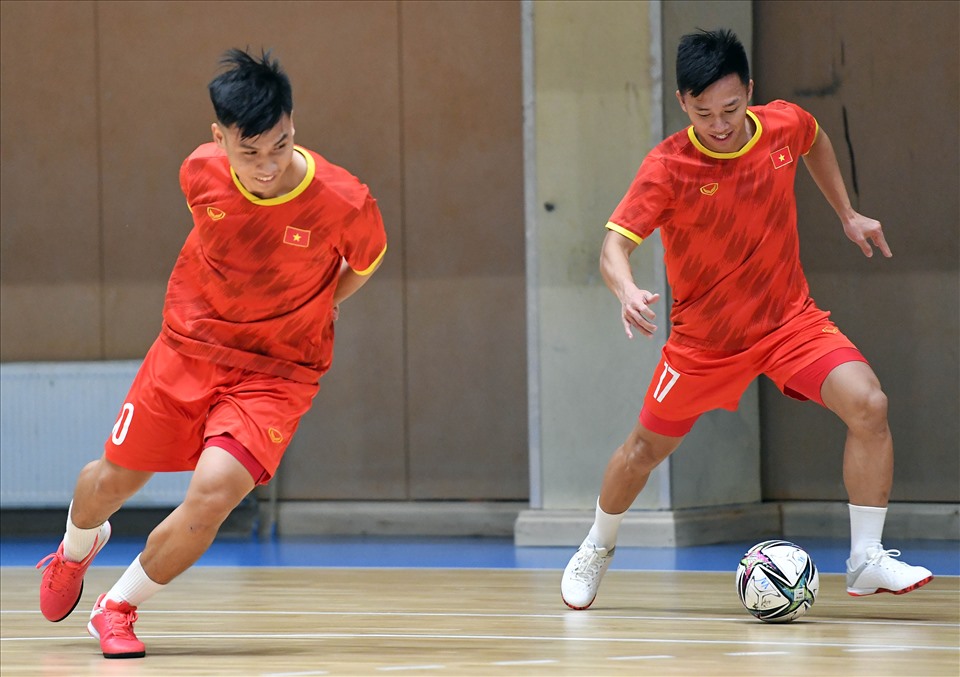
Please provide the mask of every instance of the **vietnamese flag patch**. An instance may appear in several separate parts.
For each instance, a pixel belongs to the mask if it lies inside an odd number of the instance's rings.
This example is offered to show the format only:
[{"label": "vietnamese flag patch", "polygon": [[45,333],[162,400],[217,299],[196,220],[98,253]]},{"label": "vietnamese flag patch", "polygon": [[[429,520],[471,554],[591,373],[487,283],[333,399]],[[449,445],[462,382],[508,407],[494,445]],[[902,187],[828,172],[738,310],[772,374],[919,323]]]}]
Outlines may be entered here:
[{"label": "vietnamese flag patch", "polygon": [[770,156],[774,167],[776,170],[792,163],[793,159],[789,147],[784,147],[775,151]]},{"label": "vietnamese flag patch", "polygon": [[300,247],[308,247],[310,239],[310,231],[293,227],[294,226],[287,226],[284,234],[283,243]]}]

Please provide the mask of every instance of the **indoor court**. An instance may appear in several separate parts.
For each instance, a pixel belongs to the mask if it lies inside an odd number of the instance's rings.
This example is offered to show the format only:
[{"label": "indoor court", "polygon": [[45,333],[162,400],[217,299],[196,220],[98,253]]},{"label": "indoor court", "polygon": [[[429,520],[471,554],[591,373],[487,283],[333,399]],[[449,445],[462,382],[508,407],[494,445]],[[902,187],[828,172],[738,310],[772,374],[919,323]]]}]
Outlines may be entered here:
[{"label": "indoor court", "polygon": [[[0,220],[0,677],[608,677],[960,677],[960,2],[813,0],[1,0],[2,195]],[[172,287],[170,311],[203,314],[176,343],[195,364],[241,372],[264,411],[257,450],[283,463],[270,482],[248,493],[196,564],[148,599],[165,577],[137,559],[151,530],[185,499],[190,473],[161,471],[109,518],[114,532],[88,571],[79,605],[65,620],[51,624],[40,612],[41,561],[58,548],[75,494],[69,551],[103,543],[76,480],[89,462],[133,436],[155,443],[130,423],[181,418],[175,404],[162,416],[127,395],[159,333],[171,328],[163,310]],[[780,356],[849,337],[874,371],[883,393],[861,365],[802,379],[833,407],[788,397],[768,374],[747,385],[735,409],[706,410],[678,448],[650,474],[605,469],[650,396],[666,410],[710,395],[661,359],[673,329],[701,331],[686,348],[748,354],[762,325],[777,333],[806,302],[802,282],[831,320],[768,361],[786,379]],[[761,623],[742,606],[735,584],[739,560],[755,543],[780,536],[804,548],[818,567],[820,589],[810,611],[792,623]],[[296,147],[291,109],[251,137],[219,113],[210,90],[234,48],[277,59],[294,84]],[[750,82],[724,70],[735,97],[706,97],[723,106],[686,107],[720,82],[679,95],[678,44],[696,29],[731,29],[750,58]],[[591,607],[573,611],[561,599],[562,572],[594,524],[617,554]],[[844,571],[853,540],[869,577],[885,547],[935,579],[908,594],[847,595]],[[97,596],[113,591],[136,610],[145,658],[107,659],[118,633],[103,632],[105,649],[86,630]],[[263,389],[261,376],[293,393],[294,375],[327,367],[315,356],[331,347],[336,317],[336,358],[306,414],[275,419],[292,401]],[[204,513],[249,482],[220,451],[215,480],[204,467],[185,512]],[[257,483],[268,469],[226,426],[195,406],[189,434],[227,444]],[[644,289],[659,328],[630,336],[603,242],[621,232],[611,267],[635,301]],[[631,189],[647,156],[671,136],[689,154],[644,191]],[[75,596],[64,561],[49,570],[44,610],[55,619]],[[865,230],[876,218],[896,255],[867,257],[846,229]],[[682,430],[693,411],[660,416],[659,449]],[[206,515],[167,532],[181,545],[219,522]],[[340,279],[355,283],[376,276],[339,308]],[[233,327],[228,338],[207,343],[201,327]],[[184,564],[182,546],[155,560],[156,567]],[[124,493],[102,482],[88,507]],[[132,611],[97,618],[129,631]],[[216,388],[218,415],[241,400]],[[643,485],[630,510],[609,503]],[[614,222],[620,203],[637,207],[635,218]],[[889,488],[889,433],[895,441],[895,471]],[[728,404],[745,367],[723,386]],[[186,367],[169,370],[188,382],[198,374]],[[599,572],[599,549],[583,575]]]},{"label": "indoor court", "polygon": [[680,548],[621,548],[593,607],[581,613],[567,609],[559,598],[559,578],[571,549],[558,547],[515,547],[509,539],[425,539],[379,538],[247,540],[221,538],[199,563],[147,604],[136,627],[147,647],[146,659],[105,660],[83,627],[97,592],[107,588],[142,545],[142,540],[117,538],[108,545],[88,574],[86,591],[75,613],[59,624],[49,624],[37,611],[38,572],[31,566],[50,549],[49,539],[3,540],[0,576],[3,676],[113,676],[228,675],[266,677],[305,677],[315,675],[471,675],[511,677],[521,675],[736,675],[777,672],[795,675],[878,676],[956,676],[960,671],[960,557],[955,541],[917,541],[896,544],[936,573],[935,580],[905,597],[882,594],[856,600],[846,595],[840,570],[846,545],[841,541],[805,540],[821,571],[821,589],[813,608],[801,620],[782,625],[760,623],[743,610],[734,591],[733,571],[746,543]]}]

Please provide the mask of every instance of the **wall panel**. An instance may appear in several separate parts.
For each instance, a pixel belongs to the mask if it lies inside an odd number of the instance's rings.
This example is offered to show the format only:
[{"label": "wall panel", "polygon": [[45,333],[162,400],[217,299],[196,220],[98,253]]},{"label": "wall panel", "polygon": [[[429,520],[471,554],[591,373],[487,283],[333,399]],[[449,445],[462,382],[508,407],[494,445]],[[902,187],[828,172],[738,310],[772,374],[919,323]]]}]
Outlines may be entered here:
[{"label": "wall panel", "polygon": [[404,2],[400,4],[403,84],[404,190],[407,297],[406,306],[411,497],[418,498],[523,498],[527,492],[527,435],[520,31],[519,2]]},{"label": "wall panel", "polygon": [[[841,224],[805,170],[799,171],[797,187],[802,259],[813,295],[871,362],[889,399],[889,416],[895,444],[896,466],[892,501],[960,501],[960,322],[960,209],[957,187],[960,182],[957,112],[960,101],[960,4],[936,2],[759,2],[754,4],[756,33],[754,68],[757,100],[789,98],[812,112],[833,143],[855,209],[881,221],[894,258],[866,257],[844,236]],[[828,410],[784,398],[768,380],[761,381],[765,499],[845,500],[840,464],[846,429]]]},{"label": "wall panel", "polygon": [[0,6],[0,54],[3,109],[0,142],[0,185],[2,189],[2,241],[0,245],[0,307],[0,357],[3,361],[46,359],[102,359],[100,266],[98,130],[97,125],[95,7],[92,2],[3,2]]}]

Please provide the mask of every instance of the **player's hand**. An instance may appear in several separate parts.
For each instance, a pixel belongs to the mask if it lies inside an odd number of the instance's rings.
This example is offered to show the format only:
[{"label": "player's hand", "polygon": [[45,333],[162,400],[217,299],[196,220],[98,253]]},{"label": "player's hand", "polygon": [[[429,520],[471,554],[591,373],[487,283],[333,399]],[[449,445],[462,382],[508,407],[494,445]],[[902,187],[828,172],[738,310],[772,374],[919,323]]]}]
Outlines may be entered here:
[{"label": "player's hand", "polygon": [[885,257],[892,257],[892,253],[884,237],[881,224],[873,219],[854,212],[852,217],[843,222],[844,231],[848,238],[860,247],[864,254],[868,258],[873,256],[873,249],[871,243],[878,248]]},{"label": "player's hand", "polygon": [[625,297],[622,302],[622,319],[627,338],[634,339],[632,328],[638,329],[639,333],[648,338],[652,337],[657,328],[653,323],[657,315],[648,305],[658,301],[661,295],[638,289]]}]

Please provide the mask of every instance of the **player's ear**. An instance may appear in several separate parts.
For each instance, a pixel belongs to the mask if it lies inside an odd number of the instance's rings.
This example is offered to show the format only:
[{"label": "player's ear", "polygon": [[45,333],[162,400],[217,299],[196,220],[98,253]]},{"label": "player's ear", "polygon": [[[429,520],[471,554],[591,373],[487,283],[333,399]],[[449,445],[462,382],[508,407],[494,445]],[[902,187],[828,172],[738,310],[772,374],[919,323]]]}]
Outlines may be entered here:
[{"label": "player's ear", "polygon": [[683,96],[679,90],[678,89],[675,93],[677,99],[683,111],[686,112],[686,107]]},{"label": "player's ear", "polygon": [[222,130],[217,122],[213,122],[211,126],[212,137],[217,146],[221,148],[225,148],[225,138]]},{"label": "player's ear", "polygon": [[747,102],[749,103],[752,99],[753,90],[754,86],[754,82],[751,78],[748,83],[747,90]]}]

